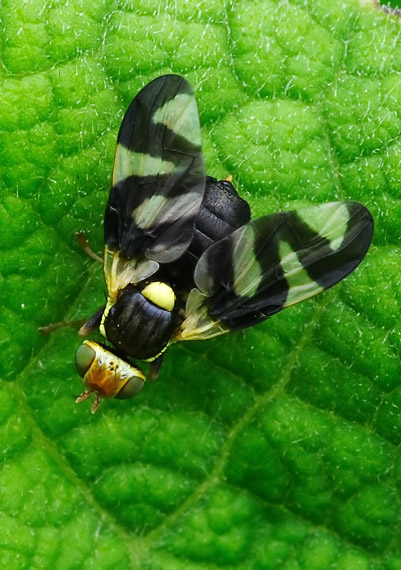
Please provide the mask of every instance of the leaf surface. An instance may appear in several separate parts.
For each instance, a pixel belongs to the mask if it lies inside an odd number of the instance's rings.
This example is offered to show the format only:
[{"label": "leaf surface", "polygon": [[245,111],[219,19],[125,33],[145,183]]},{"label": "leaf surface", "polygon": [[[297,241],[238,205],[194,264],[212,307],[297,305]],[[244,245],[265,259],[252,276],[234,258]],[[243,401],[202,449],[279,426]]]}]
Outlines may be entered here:
[{"label": "leaf surface", "polygon": [[[54,3],[3,0],[0,7],[1,34],[0,204],[0,343],[0,427],[3,461],[0,471],[0,564],[6,568],[200,570],[217,569],[396,569],[401,567],[400,522],[401,453],[401,378],[399,318],[400,285],[401,25],[399,17],[369,2],[340,1],[206,0],[186,2],[69,0]],[[116,135],[126,107],[140,88],[157,76],[169,72],[185,75],[194,87],[201,116],[203,142],[208,173],[220,178],[230,174],[256,216],[337,199],[359,200],[372,211],[376,224],[374,244],[360,268],[341,285],[312,300],[287,310],[255,328],[207,342],[188,343],[169,349],[159,382],[148,385],[135,400],[103,402],[98,415],[89,414],[89,404],[75,405],[74,398],[83,390],[72,361],[80,341],[71,327],[42,338],[37,327],[56,321],[89,317],[105,301],[101,267],[87,257],[75,242],[74,231],[85,230],[93,250],[102,252],[102,219],[110,183]]]}]

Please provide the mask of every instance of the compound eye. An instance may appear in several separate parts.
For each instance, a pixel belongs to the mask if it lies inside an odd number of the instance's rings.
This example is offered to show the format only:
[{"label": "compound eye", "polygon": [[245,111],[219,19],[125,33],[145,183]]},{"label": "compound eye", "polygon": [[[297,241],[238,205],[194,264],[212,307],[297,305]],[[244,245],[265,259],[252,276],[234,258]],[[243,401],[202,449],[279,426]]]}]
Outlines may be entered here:
[{"label": "compound eye", "polygon": [[76,350],[75,360],[75,364],[78,374],[83,378],[89,369],[96,355],[95,351],[92,347],[85,343],[84,343]]},{"label": "compound eye", "polygon": [[116,395],[115,398],[120,399],[128,399],[133,397],[139,393],[142,389],[144,385],[144,379],[136,376],[132,376],[125,384],[121,389]]}]

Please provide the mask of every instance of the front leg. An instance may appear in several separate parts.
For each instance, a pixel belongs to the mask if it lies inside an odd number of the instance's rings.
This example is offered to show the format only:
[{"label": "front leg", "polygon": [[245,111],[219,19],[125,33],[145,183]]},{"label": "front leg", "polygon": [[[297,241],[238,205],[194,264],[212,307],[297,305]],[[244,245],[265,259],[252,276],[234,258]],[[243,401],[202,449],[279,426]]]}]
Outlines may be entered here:
[{"label": "front leg", "polygon": [[49,334],[55,330],[66,327],[80,327],[78,331],[79,336],[87,336],[92,332],[99,327],[105,307],[104,305],[103,307],[99,308],[93,316],[88,319],[80,319],[58,322],[47,325],[39,328],[39,332],[44,335]]},{"label": "front leg", "polygon": [[93,316],[89,318],[86,322],[84,321],[81,322],[82,325],[77,334],[82,337],[88,336],[90,333],[99,328],[105,308],[105,305],[97,310]]},{"label": "front leg", "polygon": [[50,334],[52,332],[57,329],[71,326],[74,327],[79,327],[83,325],[85,323],[86,319],[75,319],[77,320],[72,320],[53,323],[50,324],[42,327],[39,327],[39,332],[44,335]]},{"label": "front leg", "polygon": [[[44,335],[49,334],[57,329],[71,326],[74,327],[80,327],[78,334],[81,336],[86,336],[96,329],[100,324],[105,307],[101,307],[89,320],[85,319],[80,319],[58,322],[53,323],[39,328],[39,332]],[[80,231],[75,234],[77,241],[88,256],[100,263],[103,264],[103,259],[95,253],[93,252],[88,243],[84,231]]]}]

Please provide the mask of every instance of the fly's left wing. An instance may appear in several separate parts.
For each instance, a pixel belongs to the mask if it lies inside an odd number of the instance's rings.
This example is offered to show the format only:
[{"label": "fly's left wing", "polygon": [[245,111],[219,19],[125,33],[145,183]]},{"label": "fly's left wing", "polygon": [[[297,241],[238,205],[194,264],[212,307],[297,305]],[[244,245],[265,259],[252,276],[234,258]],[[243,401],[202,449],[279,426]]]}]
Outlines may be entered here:
[{"label": "fly's left wing", "polygon": [[135,97],[125,115],[118,135],[113,176],[113,183],[106,209],[104,223],[105,253],[104,272],[110,297],[130,282],[137,282],[153,274],[161,263],[168,263],[180,257],[186,250],[192,239],[196,220],[205,188],[206,172],[202,151],[199,118],[194,94],[190,85],[185,79],[176,75],[168,75],[157,78],[149,84]]},{"label": "fly's left wing", "polygon": [[291,212],[274,214],[251,221],[208,249],[199,259],[195,272],[195,282],[198,288],[191,291],[187,303],[185,320],[175,341],[209,338],[228,331],[247,327],[258,323],[285,308],[317,294],[341,281],[359,265],[368,250],[373,234],[373,221],[368,209],[356,202],[345,203],[337,202],[301,209]]}]

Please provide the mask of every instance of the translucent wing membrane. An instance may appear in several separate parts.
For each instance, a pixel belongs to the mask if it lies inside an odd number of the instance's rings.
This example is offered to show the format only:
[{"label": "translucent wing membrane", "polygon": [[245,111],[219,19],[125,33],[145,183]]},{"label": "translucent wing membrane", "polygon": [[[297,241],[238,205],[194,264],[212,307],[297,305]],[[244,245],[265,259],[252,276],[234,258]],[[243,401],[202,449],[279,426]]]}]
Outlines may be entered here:
[{"label": "translucent wing membrane", "polygon": [[119,255],[127,260],[145,258],[160,263],[170,262],[181,256],[191,241],[194,231],[195,220],[199,210],[205,186],[206,171],[201,146],[200,128],[197,107],[192,89],[186,80],[178,76],[170,75],[158,78],[145,87],[133,100],[123,120],[118,136],[113,177],[113,183],[105,213],[105,246],[110,251],[119,251]]},{"label": "translucent wing membrane", "polygon": [[191,293],[187,305],[187,314],[178,341],[193,338],[207,338],[226,331],[254,325],[286,307],[308,298],[336,284],[354,270],[364,257],[370,244],[373,232],[373,221],[368,209],[356,202],[344,203],[338,202],[302,209],[292,212],[269,215],[250,222],[208,249],[199,260],[195,272],[195,282],[199,290]]}]

